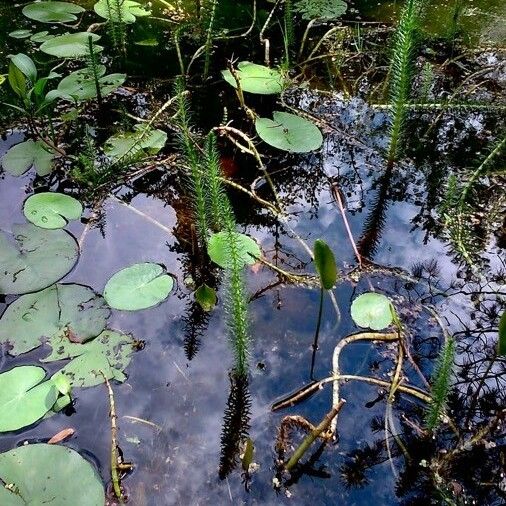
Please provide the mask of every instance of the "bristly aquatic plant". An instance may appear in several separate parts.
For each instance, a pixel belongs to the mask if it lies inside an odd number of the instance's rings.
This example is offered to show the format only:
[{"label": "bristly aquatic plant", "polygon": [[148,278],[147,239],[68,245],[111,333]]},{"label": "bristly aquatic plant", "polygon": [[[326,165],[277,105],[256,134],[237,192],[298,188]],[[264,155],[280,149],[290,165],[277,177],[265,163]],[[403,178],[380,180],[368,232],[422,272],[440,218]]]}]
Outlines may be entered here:
[{"label": "bristly aquatic plant", "polygon": [[109,31],[109,35],[113,43],[114,48],[119,52],[124,54],[126,51],[126,24],[124,21],[122,7],[123,0],[106,0],[108,15],[107,27]]},{"label": "bristly aquatic plant", "polygon": [[102,97],[101,88],[99,80],[100,76],[96,56],[93,45],[93,40],[91,36],[88,39],[88,45],[89,51],[86,59],[87,63],[87,69],[89,73],[90,78],[92,78],[95,84],[97,100],[100,106],[102,102]]},{"label": "bristly aquatic plant", "polygon": [[209,20],[206,32],[206,41],[204,47],[204,65],[203,80],[207,79],[209,72],[211,52],[213,43],[213,35],[216,13],[218,5],[218,0],[209,0],[210,4],[210,9]]},{"label": "bristly aquatic plant", "polygon": [[445,343],[438,356],[432,377],[432,401],[427,408],[425,418],[425,426],[430,430],[436,429],[440,423],[446,407],[447,400],[451,386],[451,382],[455,355],[455,342],[451,337]]},{"label": "bristly aquatic plant", "polygon": [[207,202],[209,210],[209,223],[212,229],[216,231],[222,230],[226,216],[230,215],[230,210],[228,206],[228,198],[222,185],[220,180],[221,174],[221,170],[219,154],[216,145],[216,135],[211,131],[207,136],[204,149],[205,163],[205,173],[207,192]]},{"label": "bristly aquatic plant", "polygon": [[399,144],[407,112],[407,106],[411,89],[411,80],[413,73],[413,57],[417,42],[417,33],[423,0],[408,0],[402,11],[398,26],[394,36],[391,56],[390,79],[390,95],[389,99],[391,110],[390,142],[388,152],[388,165],[392,165],[397,157],[399,149]]}]

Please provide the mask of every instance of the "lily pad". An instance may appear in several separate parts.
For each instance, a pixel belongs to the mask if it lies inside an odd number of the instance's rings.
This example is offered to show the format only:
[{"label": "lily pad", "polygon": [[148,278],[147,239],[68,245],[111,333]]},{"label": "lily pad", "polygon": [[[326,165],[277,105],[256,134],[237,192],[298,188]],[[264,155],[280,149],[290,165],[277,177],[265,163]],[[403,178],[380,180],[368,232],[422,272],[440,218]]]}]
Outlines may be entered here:
[{"label": "lily pad", "polygon": [[93,49],[95,53],[101,52],[103,47],[94,43],[100,39],[100,36],[94,33],[86,32],[78,32],[76,33],[66,34],[54,37],[40,45],[40,50],[45,53],[60,58],[80,58],[89,55],[89,38],[91,37],[93,44]]},{"label": "lily pad", "polygon": [[165,145],[167,138],[166,132],[158,129],[148,129],[143,125],[134,125],[134,132],[124,132],[110,137],[106,142],[104,146],[104,153],[114,162],[121,160],[129,160],[138,159],[148,155],[153,155],[159,152]]},{"label": "lily pad", "polygon": [[46,381],[41,383],[46,374],[44,368],[33,366],[19,366],[0,374],[0,432],[13,431],[31,425],[43,417],[54,405],[58,397],[58,389],[53,381]]},{"label": "lily pad", "polygon": [[24,208],[24,214],[28,221],[39,227],[47,229],[55,229],[62,228],[71,220],[75,220],[80,218],[83,208],[81,203],[73,197],[64,194],[49,192],[43,192],[31,196],[25,201]]},{"label": "lily pad", "polygon": [[42,31],[35,33],[30,37],[30,41],[36,43],[42,43],[55,37],[55,35],[51,34],[47,31]]},{"label": "lily pad", "polygon": [[211,287],[204,283],[200,286],[199,286],[195,292],[195,299],[204,311],[211,311],[214,307],[216,305],[217,299],[216,291]]},{"label": "lily pad", "polygon": [[72,387],[92,387],[104,382],[104,377],[122,382],[126,379],[124,372],[131,360],[131,356],[135,350],[135,341],[131,336],[114,331],[106,330],[92,340],[83,344],[73,343],[61,335],[53,338],[50,343],[54,350],[43,362],[49,362],[69,358],[73,359],[68,363],[52,377],[56,382],[60,376],[66,377]]},{"label": "lily pad", "polygon": [[104,291],[104,296],[108,304],[115,309],[126,310],[138,310],[151,307],[161,302],[166,299],[173,287],[173,278],[167,274],[165,270],[161,265],[153,263],[138,263],[121,270],[113,275],[106,284]]},{"label": "lily pad", "polygon": [[216,233],[211,235],[208,242],[208,253],[211,260],[223,268],[231,267],[233,262],[232,258],[231,243],[235,244],[237,258],[240,266],[247,265],[253,265],[256,261],[256,257],[261,257],[261,251],[259,246],[256,241],[249,236],[240,233],[234,232],[232,238],[229,233],[224,231]]},{"label": "lily pad", "polygon": [[69,23],[77,20],[76,14],[84,12],[84,8],[69,2],[51,1],[43,1],[41,2],[33,3],[28,5],[23,8],[22,13],[27,17],[36,21],[47,23]]},{"label": "lily pad", "polygon": [[27,29],[19,29],[13,31],[8,34],[10,37],[18,39],[22,39],[30,37],[32,34],[31,30]]},{"label": "lily pad", "polygon": [[9,485],[9,487],[0,486],[0,505],[5,506],[47,505],[56,506],[103,506],[105,502],[105,494],[103,485],[98,474],[91,464],[75,451],[64,446],[44,444],[28,444],[0,454],[0,483]]},{"label": "lily pad", "polygon": [[[90,73],[88,69],[82,69],[74,72],[62,79],[58,85],[57,89],[48,93],[48,97],[57,96],[73,101],[86,101],[97,97],[97,89],[95,79]],[[100,64],[97,68],[98,85],[102,96],[106,96],[114,91],[123,84],[126,78],[126,74],[115,74],[105,75],[106,67]]]},{"label": "lily pad", "polygon": [[[282,92],[284,85],[284,81],[283,77],[279,71],[260,65],[245,61],[239,63],[236,71],[242,91],[258,94],[270,95],[271,94],[278,94]],[[237,84],[235,78],[229,70],[225,70],[221,72],[224,80],[235,88],[237,88]]]},{"label": "lily pad", "polygon": [[351,306],[351,315],[356,325],[365,328],[370,328],[377,331],[382,330],[389,326],[393,320],[394,310],[391,302],[385,295],[372,292],[367,292],[357,297],[353,302]]},{"label": "lily pad", "polygon": [[346,13],[347,7],[347,3],[342,0],[298,0],[294,6],[294,10],[301,14],[302,19],[309,21],[316,19],[330,20],[339,18]]},{"label": "lily pad", "polygon": [[133,0],[121,0],[120,5],[119,13],[115,2],[109,2],[110,8],[107,0],[100,0],[94,5],[94,9],[97,14],[103,18],[110,20],[116,23],[121,22],[130,24],[135,22],[137,17],[143,17],[148,16],[152,13],[138,2]]},{"label": "lily pad", "polygon": [[88,287],[76,284],[57,284],[39,292],[22,296],[8,306],[0,320],[0,343],[9,343],[12,348],[8,351],[12,355],[18,355],[29,351],[39,346],[43,338],[53,339],[57,336],[61,336],[68,340],[85,342],[100,334],[105,327],[110,312],[103,298]]},{"label": "lily pad", "polygon": [[290,113],[275,111],[273,114],[273,120],[266,118],[257,118],[255,124],[256,132],[264,142],[280,150],[297,153],[303,153],[312,151],[320,148],[323,142],[323,137],[318,127],[309,121],[299,116]]},{"label": "lily pad", "polygon": [[6,171],[15,176],[20,176],[33,166],[39,176],[43,176],[47,175],[51,172],[54,154],[47,146],[40,141],[28,140],[13,146],[9,149],[2,159],[2,165]]},{"label": "lily pad", "polygon": [[0,271],[0,294],[22,294],[43,289],[56,282],[68,273],[77,261],[79,250],[76,240],[67,232],[63,230],[48,230],[42,229],[32,224],[12,225],[12,237],[0,232],[0,257],[2,261]]}]

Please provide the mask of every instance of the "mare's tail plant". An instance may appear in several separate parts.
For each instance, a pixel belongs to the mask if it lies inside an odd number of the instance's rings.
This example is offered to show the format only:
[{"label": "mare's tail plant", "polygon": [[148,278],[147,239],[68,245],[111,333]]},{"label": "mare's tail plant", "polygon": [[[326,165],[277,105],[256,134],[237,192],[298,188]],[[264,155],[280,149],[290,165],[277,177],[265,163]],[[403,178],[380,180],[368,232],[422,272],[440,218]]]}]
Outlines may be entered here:
[{"label": "mare's tail plant", "polygon": [[107,27],[109,31],[108,33],[113,43],[114,48],[119,52],[126,54],[126,24],[123,18],[123,0],[106,0],[108,15],[108,20]]},{"label": "mare's tail plant", "polygon": [[432,377],[432,401],[428,406],[425,416],[425,426],[430,430],[436,429],[440,423],[446,407],[447,400],[451,386],[451,382],[455,355],[455,341],[450,337],[445,343],[438,356]]},{"label": "mare's tail plant", "polygon": [[101,105],[102,101],[102,97],[100,84],[99,79],[100,76],[98,66],[96,55],[94,49],[92,36],[90,35],[88,39],[88,53],[86,59],[87,69],[89,76],[93,81],[95,85],[98,104]]},{"label": "mare's tail plant", "polygon": [[204,58],[204,65],[203,80],[207,79],[209,72],[211,52],[213,43],[213,34],[217,8],[218,4],[218,0],[210,0],[210,9],[209,20],[206,32],[206,40],[204,48],[205,55]]},{"label": "mare's tail plant", "polygon": [[413,57],[417,42],[417,30],[422,7],[422,0],[408,0],[402,11],[398,26],[394,37],[391,57],[390,80],[390,95],[389,99],[391,111],[390,141],[388,152],[388,165],[392,166],[399,152],[399,145],[407,113],[407,109],[411,87],[411,81],[413,73]]}]

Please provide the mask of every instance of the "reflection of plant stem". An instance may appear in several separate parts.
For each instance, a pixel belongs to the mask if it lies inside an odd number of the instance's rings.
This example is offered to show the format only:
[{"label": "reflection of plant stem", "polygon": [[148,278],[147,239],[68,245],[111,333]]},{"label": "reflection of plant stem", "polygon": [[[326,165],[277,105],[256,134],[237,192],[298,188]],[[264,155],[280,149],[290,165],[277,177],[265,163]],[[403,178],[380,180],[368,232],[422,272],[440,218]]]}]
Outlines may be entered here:
[{"label": "reflection of plant stem", "polygon": [[314,368],[315,364],[316,352],[318,348],[318,341],[321,323],[323,307],[323,303],[324,289],[321,285],[320,290],[319,307],[317,323],[312,348],[312,356],[310,372],[310,380],[313,381],[314,379]]}]

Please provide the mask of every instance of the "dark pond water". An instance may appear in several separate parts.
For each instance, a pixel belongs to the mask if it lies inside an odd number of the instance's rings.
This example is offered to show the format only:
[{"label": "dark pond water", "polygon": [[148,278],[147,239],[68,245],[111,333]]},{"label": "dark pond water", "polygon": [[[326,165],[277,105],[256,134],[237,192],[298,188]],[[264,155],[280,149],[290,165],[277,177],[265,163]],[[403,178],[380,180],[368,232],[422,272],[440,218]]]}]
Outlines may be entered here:
[{"label": "dark pond water", "polygon": [[[131,504],[138,506],[233,504],[355,505],[436,504],[440,501],[422,463],[449,445],[447,434],[436,440],[420,436],[414,428],[423,417],[423,405],[409,396],[399,396],[391,409],[385,401],[386,392],[377,386],[353,381],[342,385],[342,395],[347,401],[338,419],[339,441],[326,447],[288,481],[276,476],[275,438],[283,416],[299,414],[316,425],[331,408],[331,386],[292,408],[271,412],[273,402],[308,383],[319,296],[319,289],[281,282],[268,267],[256,265],[247,272],[252,337],[250,358],[248,434],[254,443],[256,471],[247,477],[238,465],[227,474],[227,450],[238,424],[230,401],[232,357],[224,324],[224,308],[220,305],[208,315],[197,309],[188,280],[191,274],[191,258],[184,231],[188,224],[188,200],[181,193],[174,166],[160,166],[146,175],[127,181],[94,208],[88,208],[84,216],[101,215],[93,226],[73,221],[67,228],[80,242],[81,252],[77,266],[62,281],[86,284],[101,294],[112,273],[135,262],[162,262],[178,281],[171,296],[157,307],[135,312],[112,311],[108,327],[130,333],[145,343],[145,348],[136,352],[127,370],[127,382],[113,384],[119,427],[119,444],[127,460],[134,462],[134,471],[123,480]],[[310,245],[319,237],[330,245],[344,273],[350,273],[357,262],[333,188],[338,188],[345,207],[344,215],[361,254],[373,263],[358,276],[346,276],[332,292],[337,306],[326,296],[316,369],[318,379],[332,374],[332,352],[340,339],[358,330],[350,316],[350,304],[357,294],[375,289],[392,297],[407,331],[415,365],[405,371],[408,383],[426,390],[418,372],[429,377],[446,329],[457,337],[459,351],[456,389],[450,400],[450,414],[467,417],[465,393],[473,389],[488,364],[496,339],[491,322],[492,308],[504,308],[504,273],[506,269],[501,211],[495,211],[501,186],[497,181],[482,181],[482,239],[479,252],[479,274],[472,278],[436,220],[436,206],[447,174],[464,175],[471,159],[479,157],[496,138],[502,119],[492,111],[446,113],[423,145],[416,142],[431,125],[432,116],[420,114],[409,124],[408,155],[392,172],[385,172],[384,150],[388,144],[386,113],[370,107],[361,97],[296,90],[287,94],[284,100],[319,119],[326,137],[320,154],[281,157],[271,152],[267,164],[288,214],[285,222],[279,222],[247,197],[231,192],[240,230],[258,240],[266,259],[292,272],[315,272],[308,253],[296,236]],[[107,390],[103,386],[75,391],[75,412],[56,415],[20,432],[0,435],[0,452],[28,441],[44,441],[67,426],[77,430],[67,444],[93,461],[106,484],[109,480],[110,423]],[[504,504],[504,433],[487,449],[473,448],[457,462],[451,478],[460,488],[455,503]],[[22,203],[30,194],[48,189],[69,192],[75,188],[65,177],[55,176],[49,182],[29,172],[20,178],[0,173],[0,230],[10,231],[13,223],[23,223]],[[348,374],[390,379],[396,352],[390,345],[359,343],[344,349],[339,367]],[[492,369],[484,388],[490,395],[470,417],[477,422],[504,408],[504,363],[498,361]],[[3,348],[0,365],[2,372],[14,365],[34,364],[49,351],[45,348],[13,359]],[[4,125],[0,156],[25,136],[22,124]],[[382,3],[378,10],[366,1],[356,5],[370,20],[390,16],[392,3]],[[488,12],[484,26],[494,22],[499,2],[481,2],[479,7]],[[501,65],[499,52],[484,53],[480,64]],[[254,180],[247,163],[236,176],[241,183]],[[504,92],[504,73],[498,75],[494,97]],[[16,298],[9,295],[0,302],[0,312]],[[406,452],[394,443],[394,436],[402,438]],[[223,92],[219,84],[203,95]],[[392,420],[386,436],[384,417]],[[273,486],[275,478],[284,481],[280,489]],[[270,198],[265,184],[258,193]]]}]

